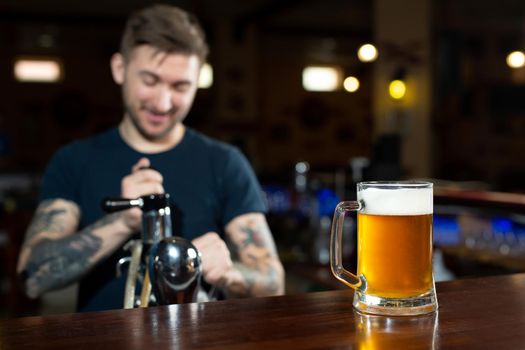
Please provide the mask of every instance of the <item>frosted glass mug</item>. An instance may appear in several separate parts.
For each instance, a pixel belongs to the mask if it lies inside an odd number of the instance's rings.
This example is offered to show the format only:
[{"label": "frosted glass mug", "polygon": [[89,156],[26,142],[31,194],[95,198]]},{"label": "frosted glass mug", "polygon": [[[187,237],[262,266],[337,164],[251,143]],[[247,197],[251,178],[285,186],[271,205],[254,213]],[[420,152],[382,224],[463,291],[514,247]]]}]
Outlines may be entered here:
[{"label": "frosted glass mug", "polygon": [[[432,269],[432,242],[433,184],[428,182],[362,182],[357,184],[357,201],[347,201],[339,203],[335,210],[332,227],[330,249],[330,262],[332,272],[337,279],[355,290],[353,304],[356,309],[365,313],[385,315],[415,315],[428,313],[437,310],[438,306]],[[343,224],[346,213],[357,211],[357,274],[347,271],[342,264],[342,246]]]}]

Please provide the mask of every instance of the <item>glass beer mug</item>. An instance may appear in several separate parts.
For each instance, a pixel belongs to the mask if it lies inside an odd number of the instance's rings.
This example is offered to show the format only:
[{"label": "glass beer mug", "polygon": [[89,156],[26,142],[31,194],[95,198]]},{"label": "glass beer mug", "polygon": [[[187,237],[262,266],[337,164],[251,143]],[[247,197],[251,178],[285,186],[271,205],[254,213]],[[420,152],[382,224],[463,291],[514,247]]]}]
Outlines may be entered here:
[{"label": "glass beer mug", "polygon": [[[353,304],[356,309],[365,313],[385,315],[415,315],[428,313],[437,310],[438,306],[432,271],[432,238],[433,184],[428,182],[362,182],[357,184],[357,202],[347,201],[339,203],[336,208],[332,227],[330,249],[330,262],[332,272],[337,279],[355,290]],[[345,270],[342,264],[342,244],[343,224],[346,212],[357,211],[357,274]]]}]

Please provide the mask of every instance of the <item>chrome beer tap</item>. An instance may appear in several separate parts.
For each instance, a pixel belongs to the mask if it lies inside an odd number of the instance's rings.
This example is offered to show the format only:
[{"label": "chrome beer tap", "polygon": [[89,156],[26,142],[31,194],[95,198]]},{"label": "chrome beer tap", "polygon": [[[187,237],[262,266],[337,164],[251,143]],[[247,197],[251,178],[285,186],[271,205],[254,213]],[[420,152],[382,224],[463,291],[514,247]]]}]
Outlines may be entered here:
[{"label": "chrome beer tap", "polygon": [[[118,272],[123,263],[129,261],[124,298],[124,308],[132,308],[136,306],[145,307],[151,304],[162,305],[197,301],[201,274],[201,255],[191,242],[183,238],[172,236],[172,227],[171,210],[169,204],[169,193],[143,196],[136,199],[114,198],[105,199],[102,203],[103,211],[112,212],[138,207],[142,210],[142,235],[140,240],[129,241],[125,248],[131,249],[131,257],[120,260],[116,267]],[[136,294],[137,285],[142,280],[142,287],[139,299]]]}]

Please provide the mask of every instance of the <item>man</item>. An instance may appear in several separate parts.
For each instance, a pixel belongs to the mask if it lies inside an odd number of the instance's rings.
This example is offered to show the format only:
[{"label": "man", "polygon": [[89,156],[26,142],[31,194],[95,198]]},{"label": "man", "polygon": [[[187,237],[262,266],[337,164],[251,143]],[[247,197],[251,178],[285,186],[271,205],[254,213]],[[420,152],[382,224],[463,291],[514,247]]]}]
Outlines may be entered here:
[{"label": "man", "polygon": [[265,207],[257,180],[247,161],[236,148],[211,139],[185,126],[183,121],[194,100],[200,70],[208,51],[202,29],[191,15],[177,8],[166,5],[156,5],[135,13],[128,19],[119,52],[110,59],[114,81],[122,86],[124,117],[118,127],[87,139],[78,141],[64,147],[55,154],[44,175],[39,206],[28,229],[17,269],[25,279],[26,293],[34,298],[45,292],[80,280],[78,308],[82,311],[122,308],[124,280],[115,278],[115,263],[125,254],[121,247],[140,230],[142,212],[137,208],[106,215],[100,208],[101,199],[107,196],[133,198],[154,193],[171,193],[175,235],[189,238],[202,254],[203,279],[209,284],[220,288],[228,298],[282,294],[284,290],[284,272],[264,215]]}]

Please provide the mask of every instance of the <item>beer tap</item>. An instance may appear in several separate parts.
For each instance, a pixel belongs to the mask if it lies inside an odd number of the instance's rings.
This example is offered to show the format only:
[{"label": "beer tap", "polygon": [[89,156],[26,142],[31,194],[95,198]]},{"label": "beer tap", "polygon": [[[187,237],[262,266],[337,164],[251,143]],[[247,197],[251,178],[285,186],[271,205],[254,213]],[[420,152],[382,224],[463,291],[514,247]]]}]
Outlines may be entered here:
[{"label": "beer tap", "polygon": [[[115,212],[136,207],[142,209],[142,235],[140,240],[130,241],[131,257],[129,263],[124,299],[124,308],[132,308],[137,304],[141,307],[147,307],[151,302],[161,305],[197,301],[201,272],[201,255],[192,243],[182,237],[173,237],[172,230],[171,210],[169,204],[170,195],[166,193],[143,196],[135,199],[117,198],[108,198],[103,200],[102,205],[103,210],[107,212]],[[142,276],[142,289],[138,301],[135,294],[136,286]],[[118,266],[123,263],[122,258]]]}]

